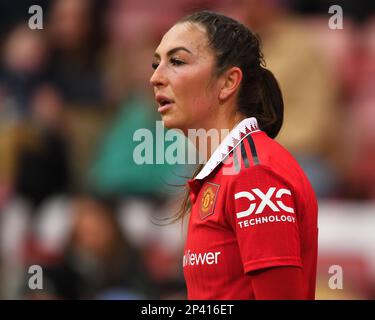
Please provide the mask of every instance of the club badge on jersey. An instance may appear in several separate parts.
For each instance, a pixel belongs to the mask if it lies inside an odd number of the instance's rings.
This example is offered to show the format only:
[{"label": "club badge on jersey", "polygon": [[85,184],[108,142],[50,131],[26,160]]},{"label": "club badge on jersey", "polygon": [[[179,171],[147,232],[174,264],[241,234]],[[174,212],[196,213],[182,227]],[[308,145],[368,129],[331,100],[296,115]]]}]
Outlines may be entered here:
[{"label": "club badge on jersey", "polygon": [[214,213],[214,210],[216,198],[220,185],[209,182],[207,182],[204,187],[202,194],[200,209],[200,216],[201,220],[203,220]]}]

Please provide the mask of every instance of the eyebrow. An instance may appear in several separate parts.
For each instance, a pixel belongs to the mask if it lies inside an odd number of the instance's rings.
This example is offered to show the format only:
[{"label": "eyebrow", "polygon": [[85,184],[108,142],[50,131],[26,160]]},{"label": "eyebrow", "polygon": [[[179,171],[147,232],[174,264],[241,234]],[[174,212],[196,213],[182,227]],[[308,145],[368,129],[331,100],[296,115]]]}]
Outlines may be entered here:
[{"label": "eyebrow", "polygon": [[[182,47],[177,47],[172,49],[167,52],[167,55],[168,57],[181,50],[184,51],[189,52],[187,53],[192,54],[192,52],[186,48],[181,46]],[[160,55],[157,53],[155,53],[154,56],[155,58],[159,58],[160,60]]]}]

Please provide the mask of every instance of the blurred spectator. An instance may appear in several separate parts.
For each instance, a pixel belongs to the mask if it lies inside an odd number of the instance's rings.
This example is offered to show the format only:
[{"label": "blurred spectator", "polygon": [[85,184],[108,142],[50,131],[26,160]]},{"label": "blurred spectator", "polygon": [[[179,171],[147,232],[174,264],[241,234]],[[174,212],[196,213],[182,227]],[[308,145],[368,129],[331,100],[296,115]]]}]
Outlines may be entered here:
[{"label": "blurred spectator", "polygon": [[343,171],[344,181],[344,196],[359,199],[375,199],[375,173],[374,169],[375,157],[375,128],[374,124],[375,112],[375,15],[369,21],[358,29],[357,34],[348,58],[345,62],[347,66],[345,77],[347,105],[346,117],[345,121],[346,125],[343,133],[343,137],[347,143],[347,153],[345,157],[345,166]]},{"label": "blurred spectator", "polygon": [[8,188],[15,193],[24,197],[32,202],[36,207],[42,201],[48,197],[60,193],[67,192],[69,188],[69,166],[67,158],[66,142],[63,129],[64,125],[62,116],[62,110],[63,106],[60,96],[54,87],[46,84],[35,89],[34,95],[30,100],[30,105],[31,111],[30,118],[16,123],[3,130],[1,138],[3,142],[3,148],[0,152],[3,157],[3,170],[0,174],[4,184],[8,185]]},{"label": "blurred spectator", "polygon": [[99,47],[101,43],[100,30],[101,23],[99,18],[96,13],[99,7],[99,1],[89,0],[76,1],[74,0],[54,0],[51,7],[46,29],[48,34],[51,53],[50,76],[57,84],[62,93],[64,100],[69,104],[76,104],[100,107],[104,102],[105,96],[102,79],[99,67],[98,54]]},{"label": "blurred spectator", "polygon": [[[45,85],[38,88],[32,100],[33,122],[30,129],[35,132],[36,145],[35,148],[25,149],[20,155],[18,165],[18,172],[16,178],[16,189],[18,193],[31,199],[37,205],[42,201],[52,195],[68,192],[70,187],[70,172],[67,154],[66,136],[64,132],[64,123],[62,115],[63,107],[63,103],[59,94],[55,88],[49,85]],[[34,135],[30,132],[30,136]]]},{"label": "blurred spectator", "polygon": [[[25,289],[24,295],[28,298],[82,299],[108,298],[114,295],[123,298],[140,298],[151,297],[152,286],[149,285],[147,275],[144,271],[139,254],[136,249],[132,247],[119,227],[114,205],[109,202],[89,196],[82,196],[75,199],[73,205],[73,222],[70,239],[65,250],[62,254],[62,258],[54,263],[44,264],[44,280],[46,285],[41,294],[34,295],[32,291]],[[38,263],[43,265],[43,260],[37,260],[35,254],[28,257],[26,264]]]},{"label": "blurred spectator", "polygon": [[45,81],[46,73],[46,66],[48,58],[47,47],[42,33],[38,32],[34,32],[28,28],[23,23],[13,28],[9,35],[8,35],[4,44],[0,66],[0,177],[0,209],[17,189],[19,169],[21,167],[20,160],[26,148],[33,148],[37,146],[34,143],[36,138],[34,130],[29,136],[30,131],[25,124],[32,115],[32,99],[39,86]]},{"label": "blurred spectator", "polygon": [[[179,209],[181,200],[176,196],[167,201],[161,201],[157,202],[150,198],[129,197],[123,200],[119,208],[119,216],[121,225],[123,230],[128,236],[130,241],[142,250],[143,263],[150,278],[154,294],[159,299],[186,299],[186,287],[183,277],[181,264],[182,264],[183,249],[186,236],[187,220],[183,224],[178,223],[166,225],[164,218],[169,217]],[[181,193],[179,198],[183,198]]]},{"label": "blurred spectator", "polygon": [[[22,24],[15,27],[7,37],[4,46],[0,68],[0,91],[2,91],[2,96],[1,100],[2,104],[1,109],[5,110],[9,113],[12,113],[17,118],[29,116],[30,100],[36,88],[46,77],[46,67],[48,55],[46,43],[41,33],[30,30],[27,26]],[[2,122],[7,119],[1,119]]]}]

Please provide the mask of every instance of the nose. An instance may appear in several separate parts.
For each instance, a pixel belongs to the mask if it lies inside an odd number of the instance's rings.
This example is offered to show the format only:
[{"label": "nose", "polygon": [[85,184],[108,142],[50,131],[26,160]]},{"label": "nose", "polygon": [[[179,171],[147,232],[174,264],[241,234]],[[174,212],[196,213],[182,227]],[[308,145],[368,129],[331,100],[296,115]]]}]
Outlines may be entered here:
[{"label": "nose", "polygon": [[158,87],[166,85],[166,79],[164,75],[163,75],[160,67],[157,67],[152,75],[150,79],[150,84],[154,87]]}]

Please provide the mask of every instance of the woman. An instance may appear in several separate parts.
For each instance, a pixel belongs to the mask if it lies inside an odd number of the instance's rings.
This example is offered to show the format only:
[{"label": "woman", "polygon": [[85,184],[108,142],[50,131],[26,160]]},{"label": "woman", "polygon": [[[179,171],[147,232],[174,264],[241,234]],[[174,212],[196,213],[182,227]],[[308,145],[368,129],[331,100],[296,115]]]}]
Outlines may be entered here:
[{"label": "woman", "polygon": [[177,218],[182,218],[190,211],[188,232],[183,261],[183,268],[188,291],[188,299],[314,299],[315,295],[317,252],[317,202],[310,184],[299,165],[288,152],[274,140],[280,130],[283,120],[283,102],[281,92],[273,74],[262,66],[263,59],[258,38],[247,28],[233,19],[212,12],[202,11],[183,18],[166,33],[156,51],[153,66],[155,70],[150,79],[164,124],[168,128],[179,128],[187,135],[189,129],[231,129],[216,150],[209,150],[211,156],[205,165],[200,167],[189,184],[190,189]]}]

